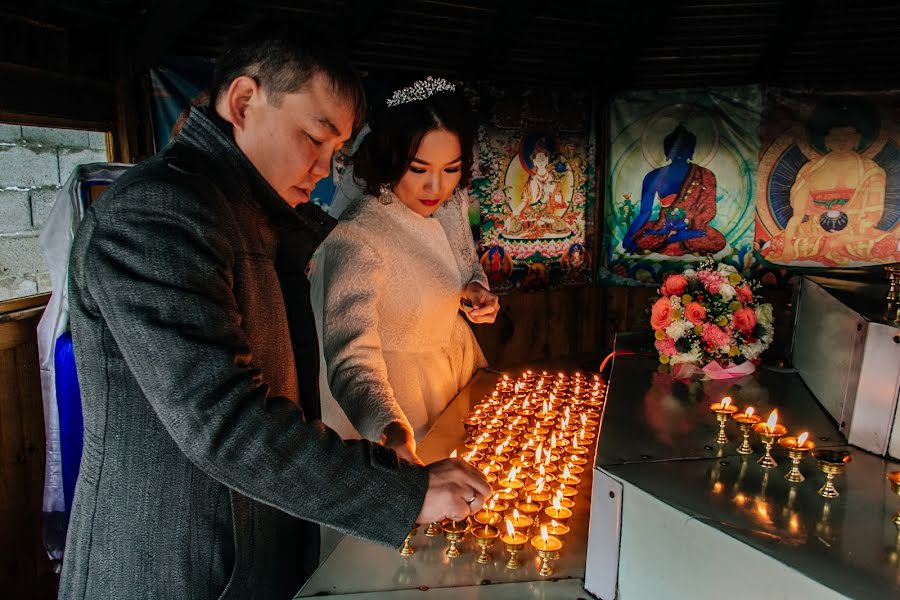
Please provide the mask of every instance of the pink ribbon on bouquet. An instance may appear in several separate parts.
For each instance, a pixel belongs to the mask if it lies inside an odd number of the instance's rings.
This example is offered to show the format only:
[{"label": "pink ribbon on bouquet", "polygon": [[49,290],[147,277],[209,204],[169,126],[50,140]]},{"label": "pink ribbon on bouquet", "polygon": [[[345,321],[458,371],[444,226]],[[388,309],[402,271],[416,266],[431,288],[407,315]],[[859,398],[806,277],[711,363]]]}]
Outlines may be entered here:
[{"label": "pink ribbon on bouquet", "polygon": [[710,379],[728,379],[741,377],[752,374],[755,370],[755,366],[753,362],[748,360],[739,365],[734,365],[730,367],[724,368],[715,361],[712,361],[701,369],[706,376]]}]

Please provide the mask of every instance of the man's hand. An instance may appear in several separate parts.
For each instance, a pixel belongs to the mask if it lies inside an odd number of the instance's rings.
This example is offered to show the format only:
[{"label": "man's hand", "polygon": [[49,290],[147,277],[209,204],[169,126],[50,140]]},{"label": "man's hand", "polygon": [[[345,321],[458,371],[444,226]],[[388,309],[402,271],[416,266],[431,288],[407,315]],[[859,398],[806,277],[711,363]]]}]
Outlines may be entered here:
[{"label": "man's hand", "polygon": [[497,296],[486,289],[479,283],[475,282],[471,282],[464,288],[461,296],[464,304],[470,304],[472,308],[464,308],[465,313],[471,322],[476,323],[493,323],[496,319],[499,309],[499,300]]},{"label": "man's hand", "polygon": [[384,429],[381,439],[381,444],[395,451],[400,458],[419,465],[425,465],[416,454],[416,443],[413,431],[408,423],[399,421],[392,421]]},{"label": "man's hand", "polygon": [[491,490],[481,472],[461,459],[455,458],[447,458],[428,465],[429,482],[424,502],[417,519],[417,523],[428,523],[437,522],[447,518],[457,521],[461,521],[481,509]]}]

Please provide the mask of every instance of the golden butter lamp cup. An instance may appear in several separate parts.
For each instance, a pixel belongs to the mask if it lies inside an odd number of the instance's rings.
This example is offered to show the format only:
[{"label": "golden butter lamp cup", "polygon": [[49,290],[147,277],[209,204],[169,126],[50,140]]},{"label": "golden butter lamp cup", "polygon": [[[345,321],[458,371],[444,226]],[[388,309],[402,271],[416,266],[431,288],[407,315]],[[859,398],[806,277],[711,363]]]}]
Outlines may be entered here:
[{"label": "golden butter lamp cup", "polygon": [[826,482],[818,491],[819,495],[828,498],[835,498],[840,495],[834,484],[834,477],[842,473],[851,459],[850,453],[846,451],[832,450],[823,450],[813,450],[813,456],[817,459],[819,469],[826,474]]},{"label": "golden butter lamp cup", "polygon": [[571,475],[580,475],[584,472],[584,468],[579,465],[571,463],[566,463],[563,467],[567,466]]},{"label": "golden butter lamp cup", "polygon": [[496,473],[500,472],[503,468],[502,464],[496,461],[483,461],[477,464],[477,468],[484,473],[486,468],[488,473]]},{"label": "golden butter lamp cup", "polygon": [[725,430],[727,421],[737,412],[738,407],[730,402],[730,398],[726,398],[727,402],[714,403],[710,405],[709,409],[716,414],[716,418],[719,424],[719,430],[714,443],[721,444],[726,444],[728,440]]},{"label": "golden butter lamp cup", "polygon": [[520,515],[527,516],[531,518],[534,524],[537,524],[539,519],[541,508],[541,504],[537,502],[532,498],[526,498],[525,500],[521,500],[515,503],[515,509],[519,511]]},{"label": "golden butter lamp cup", "polygon": [[504,489],[510,489],[514,491],[520,490],[525,484],[522,480],[518,479],[510,479],[504,478],[496,482],[497,487]]},{"label": "golden butter lamp cup", "polygon": [[507,522],[511,522],[515,530],[525,533],[533,526],[534,522],[533,518],[524,514],[518,513],[516,509],[512,514],[507,514],[506,519]]},{"label": "golden butter lamp cup", "polygon": [[771,455],[771,449],[776,440],[782,437],[787,433],[787,429],[781,424],[775,424],[774,428],[770,429],[767,423],[759,422],[751,428],[758,434],[765,447],[765,454],[758,460],[758,464],[767,469],[776,467],[778,464]]},{"label": "golden butter lamp cup", "polygon": [[418,530],[418,524],[416,524],[409,532],[405,538],[400,550],[400,554],[403,556],[410,556],[415,553],[415,549],[411,546],[410,541],[416,534]]},{"label": "golden butter lamp cup", "polygon": [[742,443],[737,447],[737,452],[744,455],[753,454],[753,449],[750,443],[750,432],[753,427],[761,421],[761,415],[755,414],[738,413],[733,415],[732,419],[737,423],[738,428],[742,435]]},{"label": "golden butter lamp cup", "polygon": [[481,551],[476,560],[478,564],[486,564],[492,561],[493,557],[488,551],[489,547],[493,544],[494,540],[499,536],[499,529],[491,525],[483,525],[472,528],[471,532],[477,544],[481,547]]},{"label": "golden butter lamp cup", "polygon": [[501,515],[507,511],[509,507],[509,501],[502,501],[498,500],[492,496],[490,500],[485,504],[485,509],[501,514]]},{"label": "golden butter lamp cup", "polygon": [[558,558],[558,553],[562,546],[561,540],[549,534],[546,539],[539,534],[531,539],[531,544],[537,551],[542,561],[541,567],[539,571],[540,576],[546,577],[552,575],[552,569],[549,562]]},{"label": "golden butter lamp cup", "polygon": [[454,558],[460,556],[460,551],[458,545],[463,539],[468,528],[468,520],[456,521],[449,519],[445,519],[441,524],[444,534],[450,545],[445,554],[450,558]]},{"label": "golden butter lamp cup", "polygon": [[537,484],[528,485],[525,490],[526,497],[528,496],[532,497],[532,501],[542,505],[550,500],[551,494],[548,487],[544,486],[543,490],[540,492],[537,491]]},{"label": "golden butter lamp cup", "polygon": [[491,497],[493,499],[498,503],[502,502],[508,504],[513,501],[515,501],[518,496],[518,492],[510,488],[506,488],[494,491]]},{"label": "golden butter lamp cup", "polygon": [[506,564],[506,569],[516,569],[522,565],[518,559],[518,554],[528,540],[527,535],[521,532],[508,527],[506,533],[502,534],[500,538],[509,554],[509,558]]},{"label": "golden butter lamp cup", "polygon": [[579,491],[575,487],[569,486],[563,483],[562,482],[556,490],[556,492],[562,492],[562,496],[567,498],[571,498],[577,495]]},{"label": "golden butter lamp cup", "polygon": [[490,510],[486,508],[483,508],[474,514],[473,517],[476,522],[482,525],[497,526],[502,520],[502,514],[494,510]]},{"label": "golden butter lamp cup", "polygon": [[571,464],[581,465],[585,465],[588,461],[583,455],[571,454],[566,460]]},{"label": "golden butter lamp cup", "polygon": [[552,520],[546,525],[549,534],[557,537],[561,537],[570,532],[570,528],[568,525],[557,522]]},{"label": "golden butter lamp cup", "polygon": [[572,511],[568,508],[561,506],[558,508],[550,506],[544,509],[544,514],[546,517],[547,521],[555,520],[557,523],[566,525],[572,515]]},{"label": "golden butter lamp cup", "polygon": [[793,483],[802,483],[805,479],[799,469],[800,463],[815,446],[814,442],[807,439],[803,443],[799,443],[798,438],[793,436],[779,438],[778,443],[787,453],[791,461],[791,468],[785,476],[786,480]]},{"label": "golden butter lamp cup", "polygon": [[[887,475],[887,478],[890,483],[891,489],[894,494],[900,496],[900,471],[893,471]],[[898,534],[900,534],[900,512],[897,512],[893,517],[893,522],[898,530]]]}]

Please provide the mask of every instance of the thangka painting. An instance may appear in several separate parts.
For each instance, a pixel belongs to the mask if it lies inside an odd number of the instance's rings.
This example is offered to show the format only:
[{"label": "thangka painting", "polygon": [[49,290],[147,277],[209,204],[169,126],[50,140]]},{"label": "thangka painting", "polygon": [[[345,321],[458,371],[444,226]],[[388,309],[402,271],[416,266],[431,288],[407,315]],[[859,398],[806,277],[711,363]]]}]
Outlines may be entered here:
[{"label": "thangka painting", "polygon": [[761,131],[762,143],[758,173],[756,238],[759,269],[769,273],[778,272],[778,267],[797,268],[859,267],[900,261],[898,242],[900,228],[900,150],[898,96],[891,94],[814,94],[771,89],[767,94],[765,117]]},{"label": "thangka painting", "polygon": [[651,284],[708,256],[744,271],[751,262],[754,230],[754,183],[759,146],[758,131],[762,96],[757,86],[689,91],[630,92],[611,100],[604,243],[604,265],[599,272],[600,281],[609,284]]},{"label": "thangka painting", "polygon": [[481,238],[480,242],[481,262],[494,290],[541,289],[563,285],[587,284],[590,280],[592,247],[595,145],[592,101],[589,95],[541,90],[517,92],[489,89],[476,91],[482,116],[476,146],[476,170],[472,185],[472,195],[480,204]]}]

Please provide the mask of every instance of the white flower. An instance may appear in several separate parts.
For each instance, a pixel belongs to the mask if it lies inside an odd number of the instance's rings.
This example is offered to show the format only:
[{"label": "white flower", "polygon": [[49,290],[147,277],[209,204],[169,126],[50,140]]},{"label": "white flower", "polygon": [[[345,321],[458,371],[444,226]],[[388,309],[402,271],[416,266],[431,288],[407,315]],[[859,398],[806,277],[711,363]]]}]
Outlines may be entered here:
[{"label": "white flower", "polygon": [[737,273],[737,269],[729,265],[724,263],[720,263],[717,269],[718,273],[727,279],[731,274]]},{"label": "white flower", "polygon": [[741,346],[740,349],[742,355],[749,360],[755,360],[767,347],[769,345],[762,340],[759,340],[751,344],[746,344]]},{"label": "white flower", "polygon": [[694,347],[688,352],[680,353],[670,357],[670,364],[687,363],[698,363],[703,359],[699,348]]},{"label": "white flower", "polygon": [[687,268],[683,272],[684,277],[690,280],[696,279],[696,275],[697,275],[695,270],[691,268]]},{"label": "white flower", "polygon": [[670,305],[673,311],[682,309],[682,305],[681,298],[677,296],[671,296],[669,300],[670,300]]},{"label": "white flower", "polygon": [[765,325],[771,325],[774,319],[773,314],[773,310],[771,304],[766,303],[758,305],[755,309],[756,322]]},{"label": "white flower", "polygon": [[736,293],[735,289],[731,284],[725,283],[720,286],[719,290],[719,294],[723,300],[728,301],[735,297]]},{"label": "white flower", "polygon": [[675,321],[665,329],[668,336],[675,340],[677,340],[684,336],[685,334],[693,329],[693,324],[690,322],[682,319]]}]

